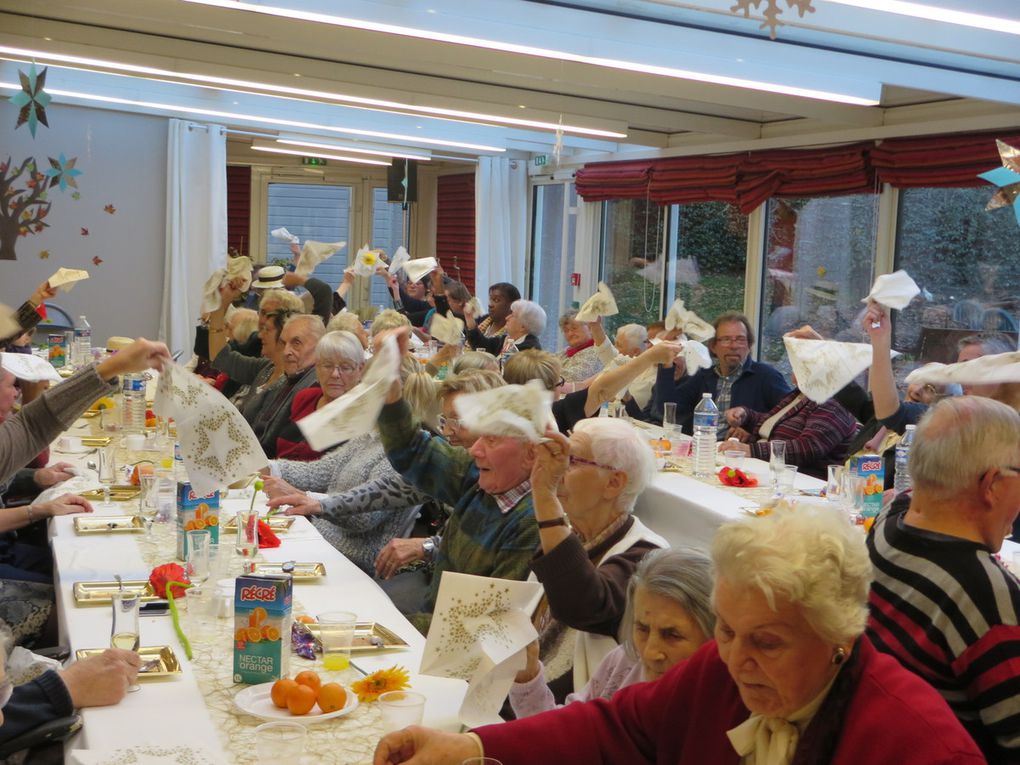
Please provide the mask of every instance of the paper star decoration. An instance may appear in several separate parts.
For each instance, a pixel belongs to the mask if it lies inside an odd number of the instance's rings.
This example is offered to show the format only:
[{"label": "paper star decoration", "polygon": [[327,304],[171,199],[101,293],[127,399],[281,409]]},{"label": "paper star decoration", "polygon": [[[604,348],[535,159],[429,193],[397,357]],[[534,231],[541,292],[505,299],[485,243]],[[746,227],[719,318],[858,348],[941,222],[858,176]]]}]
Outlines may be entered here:
[{"label": "paper star decoration", "polygon": [[43,68],[41,72],[37,73],[33,62],[27,75],[19,69],[19,76],[21,84],[21,90],[9,98],[10,102],[20,108],[15,129],[26,123],[34,139],[36,133],[37,124],[41,123],[48,127],[48,123],[45,111],[46,106],[50,103],[51,98],[44,90],[47,69]]},{"label": "paper star decoration", "polygon": [[986,211],[1008,206],[1012,206],[1019,225],[1020,223],[1020,150],[997,139],[996,143],[1003,166],[978,175],[979,177],[997,186],[998,189],[986,206]]},{"label": "paper star decoration", "polygon": [[71,187],[77,189],[77,182],[75,178],[83,173],[82,171],[75,168],[77,157],[67,160],[62,152],[57,159],[48,156],[51,167],[45,170],[43,174],[50,179],[49,184],[51,188],[58,185],[61,191],[66,191],[67,187]]}]

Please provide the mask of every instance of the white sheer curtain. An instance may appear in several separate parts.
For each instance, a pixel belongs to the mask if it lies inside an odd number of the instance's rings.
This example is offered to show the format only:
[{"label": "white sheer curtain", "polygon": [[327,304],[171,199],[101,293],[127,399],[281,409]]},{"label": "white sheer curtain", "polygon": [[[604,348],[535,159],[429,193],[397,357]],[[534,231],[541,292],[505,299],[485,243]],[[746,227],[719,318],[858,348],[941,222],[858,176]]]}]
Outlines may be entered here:
[{"label": "white sheer curtain", "polygon": [[595,292],[598,280],[601,239],[602,211],[603,202],[586,202],[579,197],[577,203],[577,212],[574,255],[574,270],[581,275],[580,284],[574,288],[574,300],[582,302]]},{"label": "white sheer curtain", "polygon": [[475,280],[477,297],[484,308],[487,302],[488,286],[496,282],[509,282],[518,287],[523,295],[526,291],[527,212],[527,165],[526,161],[502,157],[480,157],[476,173],[476,271]]},{"label": "white sheer curtain", "polygon": [[195,325],[201,311],[202,287],[212,271],[225,265],[227,245],[226,152],[225,130],[222,126],[198,124],[171,118],[168,134],[166,252],[160,326],[160,338],[166,342],[172,352],[181,351],[189,358],[194,343]]}]

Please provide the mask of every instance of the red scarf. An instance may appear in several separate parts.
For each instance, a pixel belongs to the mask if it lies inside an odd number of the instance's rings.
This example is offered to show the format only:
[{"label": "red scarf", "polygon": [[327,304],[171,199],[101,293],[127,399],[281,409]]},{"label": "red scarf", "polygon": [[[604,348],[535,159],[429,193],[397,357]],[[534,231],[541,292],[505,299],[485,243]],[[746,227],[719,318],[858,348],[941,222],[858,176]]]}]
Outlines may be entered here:
[{"label": "red scarf", "polygon": [[566,358],[571,358],[577,353],[590,347],[594,347],[594,339],[591,338],[583,344],[576,347],[568,346],[565,352]]}]

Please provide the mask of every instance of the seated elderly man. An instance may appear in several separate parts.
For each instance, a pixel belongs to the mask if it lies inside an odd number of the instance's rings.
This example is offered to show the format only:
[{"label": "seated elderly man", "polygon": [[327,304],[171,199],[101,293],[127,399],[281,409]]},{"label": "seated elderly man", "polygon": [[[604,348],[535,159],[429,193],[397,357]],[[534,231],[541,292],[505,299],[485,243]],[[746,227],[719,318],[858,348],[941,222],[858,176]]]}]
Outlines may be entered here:
[{"label": "seated elderly man", "polygon": [[252,420],[251,425],[267,457],[271,459],[276,456],[277,441],[289,421],[293,402],[297,393],[317,384],[315,365],[317,358],[317,343],[325,333],[325,327],[320,317],[308,314],[299,314],[290,317],[284,325],[280,338],[282,349],[284,378],[275,394],[266,398],[263,406]]},{"label": "seated elderly man", "polygon": [[895,502],[890,512],[879,520],[867,542],[875,573],[870,595],[869,635],[878,648],[892,655],[939,691],[989,759],[993,763],[1020,762],[1020,582],[995,557],[1020,510],[1020,413],[1001,403],[980,397],[964,397],[940,401],[919,423],[909,459],[913,497]]},{"label": "seated elderly man", "polygon": [[395,383],[380,414],[378,427],[389,461],[405,480],[429,496],[453,508],[435,558],[434,573],[425,602],[425,613],[413,615],[411,620],[423,633],[427,632],[443,571],[522,580],[527,577],[531,558],[538,545],[539,538],[532,505],[530,475],[535,458],[535,445],[521,437],[476,433],[478,437],[469,449],[460,448],[420,427],[403,397],[402,387]]},{"label": "seated elderly man", "polygon": [[[754,411],[768,412],[790,393],[790,387],[778,371],[765,363],[753,361],[750,354],[754,341],[754,335],[749,319],[741,313],[728,312],[717,317],[714,323],[715,337],[707,344],[716,359],[713,366],[696,372],[678,383],[674,381],[673,367],[660,367],[654,389],[652,412],[654,417],[661,418],[664,402],[677,403],[677,421],[686,433],[692,433],[694,408],[701,401],[703,393],[711,393],[721,413],[732,407],[745,407]],[[720,418],[718,436],[723,437],[729,428],[724,419]]]},{"label": "seated elderly man", "polygon": [[[601,318],[590,325],[596,349],[606,369],[623,365],[631,358],[637,357],[649,347],[649,331],[642,325],[632,323],[621,326],[617,331],[614,342],[610,341],[604,331]],[[646,370],[628,385],[622,396],[628,415],[635,418],[641,418],[651,402],[653,389],[657,378],[657,368],[653,366]],[[567,383],[568,392],[571,384]]]}]

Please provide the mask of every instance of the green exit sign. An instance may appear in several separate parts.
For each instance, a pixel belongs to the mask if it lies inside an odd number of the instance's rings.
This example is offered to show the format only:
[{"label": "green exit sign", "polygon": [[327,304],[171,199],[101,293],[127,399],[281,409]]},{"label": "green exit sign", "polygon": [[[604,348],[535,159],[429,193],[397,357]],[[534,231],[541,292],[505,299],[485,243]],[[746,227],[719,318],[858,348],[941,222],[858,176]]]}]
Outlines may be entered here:
[{"label": "green exit sign", "polygon": [[323,158],[317,157],[308,157],[306,156],[301,158],[302,165],[309,166],[327,166],[327,160]]},{"label": "green exit sign", "polygon": [[539,155],[536,155],[534,159],[534,164],[537,166],[545,166],[548,161],[548,155],[543,154]]}]

